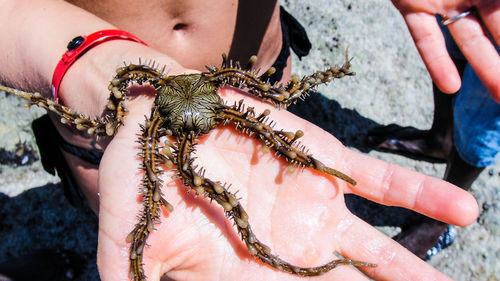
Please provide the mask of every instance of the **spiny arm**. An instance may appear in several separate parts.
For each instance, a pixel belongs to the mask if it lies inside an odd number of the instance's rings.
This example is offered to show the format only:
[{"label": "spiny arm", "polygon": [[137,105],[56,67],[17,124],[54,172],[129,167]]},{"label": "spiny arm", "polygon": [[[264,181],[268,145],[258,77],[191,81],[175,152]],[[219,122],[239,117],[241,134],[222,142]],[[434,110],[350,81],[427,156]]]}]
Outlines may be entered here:
[{"label": "spiny arm", "polygon": [[146,241],[149,235],[154,229],[154,225],[160,222],[160,207],[163,205],[169,213],[173,211],[173,206],[164,199],[161,191],[162,183],[160,176],[162,172],[160,165],[165,163],[165,157],[159,152],[159,138],[164,135],[164,131],[160,130],[160,126],[163,121],[155,110],[151,116],[141,128],[142,132],[139,138],[139,142],[142,148],[139,155],[142,159],[142,168],[144,175],[141,191],[143,195],[142,203],[144,207],[139,215],[139,221],[134,228],[126,238],[127,242],[131,243],[130,248],[130,277],[135,281],[142,281],[146,279],[143,268],[143,250],[146,245]]},{"label": "spiny arm", "polygon": [[309,91],[321,84],[330,82],[334,79],[339,79],[345,76],[352,76],[356,74],[350,70],[351,65],[347,50],[344,64],[340,67],[333,66],[323,71],[319,71],[310,75],[306,76],[301,79],[297,76],[293,75],[290,81],[284,85],[271,85],[268,81],[269,76],[275,72],[273,66],[265,72],[261,76],[257,76],[257,71],[252,69],[257,59],[255,56],[250,59],[246,67],[242,68],[238,62],[229,61],[223,55],[223,63],[220,69],[213,66],[208,68],[209,72],[204,75],[223,85],[228,85],[240,88],[248,88],[248,91],[255,96],[270,102],[278,107],[285,108],[299,99],[303,99],[308,95]]},{"label": "spiny arm", "polygon": [[299,144],[297,140],[305,134],[300,130],[294,132],[287,132],[280,130],[274,130],[272,122],[268,120],[269,110],[266,110],[256,117],[253,108],[250,107],[245,110],[242,100],[239,103],[232,106],[227,106],[220,111],[219,118],[225,122],[230,122],[235,123],[237,127],[244,131],[252,134],[257,133],[258,137],[262,140],[264,145],[275,150],[277,155],[285,157],[291,165],[298,165],[302,167],[310,167],[324,173],[330,174],[351,184],[356,186],[356,181],[342,172],[329,167],[307,153],[305,146]]},{"label": "spiny arm", "polygon": [[226,217],[233,220],[241,238],[246,245],[250,254],[258,258],[263,262],[281,271],[302,276],[316,276],[327,272],[341,265],[368,266],[375,266],[373,264],[345,259],[334,260],[326,264],[316,267],[304,268],[293,265],[281,259],[277,256],[271,253],[271,249],[260,241],[253,232],[249,223],[248,215],[235,195],[227,189],[225,185],[213,181],[205,177],[203,168],[195,171],[197,167],[193,165],[192,152],[194,152],[193,143],[195,137],[195,133],[187,133],[180,138],[175,158],[179,176],[183,179],[184,184],[188,186],[195,191],[198,196],[203,196],[208,197],[223,207],[225,212]]},{"label": "spiny arm", "polygon": [[58,115],[61,123],[69,125],[81,131],[84,131],[89,134],[106,135],[114,135],[113,122],[98,118],[94,119],[79,113],[50,99],[43,97],[39,92],[31,93],[15,89],[0,85],[0,90],[15,95],[24,99],[28,100],[28,106],[36,105],[37,106],[45,109]]}]

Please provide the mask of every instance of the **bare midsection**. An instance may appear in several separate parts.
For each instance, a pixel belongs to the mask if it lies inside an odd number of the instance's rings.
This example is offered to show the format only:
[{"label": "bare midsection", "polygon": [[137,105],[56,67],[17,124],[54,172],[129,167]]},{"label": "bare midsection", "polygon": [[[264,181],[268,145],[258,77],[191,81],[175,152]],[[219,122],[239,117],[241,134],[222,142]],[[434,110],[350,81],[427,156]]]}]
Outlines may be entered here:
[{"label": "bare midsection", "polygon": [[187,68],[203,70],[206,64],[220,65],[221,59],[221,54],[226,53],[233,59],[245,61],[252,55],[257,54],[260,60],[258,67],[266,68],[272,65],[281,48],[281,31],[278,2],[269,0],[244,1],[228,0],[146,0],[142,1],[134,0],[68,0],[72,3],[127,31],[136,35],[153,47],[169,55]]}]

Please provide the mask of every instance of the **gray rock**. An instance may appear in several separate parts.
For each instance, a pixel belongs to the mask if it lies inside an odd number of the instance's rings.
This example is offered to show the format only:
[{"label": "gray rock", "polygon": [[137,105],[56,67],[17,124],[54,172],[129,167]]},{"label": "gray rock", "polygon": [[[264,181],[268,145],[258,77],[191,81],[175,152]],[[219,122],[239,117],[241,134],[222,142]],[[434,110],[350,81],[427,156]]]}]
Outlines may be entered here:
[{"label": "gray rock", "polygon": [[[371,151],[364,144],[364,138],[369,129],[379,124],[397,123],[425,129],[430,127],[433,111],[431,81],[413,43],[402,18],[389,1],[376,0],[358,1],[309,0],[305,1],[284,1],[284,6],[307,28],[313,47],[311,53],[300,61],[294,57],[294,73],[303,75],[330,65],[343,63],[345,51],[348,46],[356,76],[319,88],[319,95],[312,95],[304,105],[292,108],[296,114],[315,123],[339,138],[345,145],[373,156],[439,178],[443,175],[444,165],[411,160],[403,157]],[[57,183],[58,179],[44,172],[39,161],[31,165],[18,167],[0,166],[0,261],[27,253],[33,249],[52,247],[71,249],[88,260],[84,266],[86,271],[81,280],[98,280],[95,259],[97,222],[95,216],[88,210],[78,210],[68,205]],[[455,280],[498,280],[500,275],[500,246],[500,166],[496,165],[487,169],[474,184],[471,191],[478,201],[481,211],[477,222],[467,227],[458,229],[458,238],[454,244],[433,258],[429,263]],[[21,106],[24,102],[0,94],[0,148],[13,149],[19,140],[35,147],[29,123],[42,112],[35,109],[27,110]],[[391,218],[368,215],[367,221],[389,220],[393,222],[378,229],[391,236],[398,232],[397,224],[409,214],[398,210],[398,216]],[[352,203],[354,207],[370,203],[361,201]]]}]

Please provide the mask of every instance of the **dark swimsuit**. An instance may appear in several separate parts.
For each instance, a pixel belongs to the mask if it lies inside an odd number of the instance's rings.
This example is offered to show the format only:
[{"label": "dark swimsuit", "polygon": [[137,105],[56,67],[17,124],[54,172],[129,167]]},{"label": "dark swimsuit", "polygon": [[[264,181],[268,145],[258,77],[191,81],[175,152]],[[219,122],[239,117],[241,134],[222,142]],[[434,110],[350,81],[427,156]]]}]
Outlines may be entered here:
[{"label": "dark swimsuit", "polygon": [[[103,155],[104,151],[98,148],[90,149],[80,147],[69,143],[64,140],[57,131],[48,115],[47,114],[32,122],[32,127],[40,153],[41,161],[43,166],[46,171],[54,175],[57,173],[61,180],[65,195],[71,204],[76,207],[80,207],[84,205],[85,200],[67,163],[60,149],[66,152],[76,156],[92,165],[98,166]],[[275,83],[281,80],[285,68],[292,49],[299,59],[308,54],[311,48],[311,44],[305,30],[297,20],[282,7],[280,7],[280,17],[282,32],[282,48],[273,66],[277,70],[269,79],[270,83]]]},{"label": "dark swimsuit", "polygon": [[298,21],[282,7],[280,7],[280,17],[282,32],[282,48],[278,56],[273,65],[276,70],[274,74],[270,76],[270,82],[273,83],[280,81],[283,75],[283,70],[287,65],[287,61],[291,54],[290,47],[300,59],[308,54],[311,48],[311,44],[308,38],[306,31]]}]

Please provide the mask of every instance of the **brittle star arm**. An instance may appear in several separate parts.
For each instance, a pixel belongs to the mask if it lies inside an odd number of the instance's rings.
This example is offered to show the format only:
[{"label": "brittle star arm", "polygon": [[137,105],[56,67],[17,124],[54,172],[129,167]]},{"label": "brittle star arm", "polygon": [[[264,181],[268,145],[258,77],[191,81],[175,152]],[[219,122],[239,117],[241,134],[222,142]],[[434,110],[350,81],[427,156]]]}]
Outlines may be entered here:
[{"label": "brittle star arm", "polygon": [[225,186],[204,177],[204,173],[203,168],[196,172],[191,155],[194,151],[193,142],[195,137],[194,133],[187,133],[180,137],[178,147],[178,151],[176,155],[176,163],[178,166],[178,173],[183,180],[185,185],[189,187],[195,191],[197,195],[208,197],[216,202],[224,208],[226,217],[233,220],[239,234],[246,245],[248,250],[251,255],[257,257],[262,261],[279,270],[290,273],[302,276],[314,276],[323,274],[340,265],[371,266],[371,264],[345,259],[332,261],[322,266],[307,268],[300,267],[292,265],[272,254],[270,248],[258,240],[252,230],[248,221],[248,215],[234,194],[227,190]]},{"label": "brittle star arm", "polygon": [[216,67],[206,67],[210,71],[204,75],[222,85],[228,85],[239,88],[247,88],[250,93],[266,101],[271,101],[275,106],[285,108],[299,99],[303,99],[307,96],[308,92],[317,86],[345,76],[352,76],[356,74],[350,70],[351,64],[349,57],[347,50],[344,64],[340,67],[333,66],[323,71],[319,71],[301,79],[294,74],[291,79],[287,84],[278,86],[272,85],[267,81],[269,76],[273,74],[275,70],[272,67],[259,77],[256,75],[256,71],[251,68],[258,58],[252,57],[248,63],[247,67],[243,68],[237,63],[230,62],[223,56],[223,63],[220,69]]},{"label": "brittle star arm", "polygon": [[154,225],[160,222],[160,208],[162,204],[169,212],[173,212],[173,206],[164,199],[161,191],[162,183],[160,176],[162,172],[160,165],[170,160],[159,152],[159,138],[165,135],[166,131],[159,129],[163,121],[155,109],[151,117],[147,120],[145,125],[141,126],[142,132],[139,138],[139,142],[142,148],[139,155],[142,159],[142,168],[144,175],[141,191],[143,198],[142,197],[143,209],[139,216],[139,221],[134,228],[126,238],[127,242],[131,243],[130,250],[130,276],[135,281],[142,281],[146,278],[143,269],[142,258],[143,249],[146,244],[146,240],[149,235],[154,229]]},{"label": "brittle star arm", "polygon": [[81,131],[85,131],[89,134],[106,135],[112,135],[105,132],[110,132],[108,128],[112,128],[113,124],[101,118],[92,119],[52,100],[44,97],[39,92],[31,93],[11,88],[0,85],[0,90],[7,92],[24,99],[28,100],[28,106],[36,105],[37,106],[45,109],[50,112],[54,113],[58,116],[61,123],[69,125]]},{"label": "brittle star arm", "polygon": [[148,84],[158,89],[168,78],[168,76],[164,74],[163,70],[157,70],[155,67],[154,62],[150,62],[145,65],[141,64],[140,59],[138,64],[132,64],[126,65],[117,69],[115,77],[112,79],[108,88],[111,93],[108,99],[107,109],[111,111],[109,118],[112,122],[110,126],[107,129],[107,134],[113,134],[119,126],[123,124],[123,119],[127,111],[127,110],[124,104],[128,92],[128,88],[131,82],[139,85]]},{"label": "brittle star arm", "polygon": [[269,110],[266,110],[256,117],[253,108],[249,107],[245,110],[242,100],[239,103],[232,106],[226,106],[219,111],[219,118],[226,123],[231,122],[236,124],[236,126],[245,132],[257,133],[258,137],[262,140],[264,145],[275,150],[278,156],[284,156],[291,165],[298,165],[302,167],[310,167],[324,173],[332,175],[356,186],[356,181],[345,174],[335,169],[329,167],[307,153],[304,146],[300,146],[296,141],[305,134],[299,129],[296,133],[279,130],[274,130],[272,121],[268,121]]},{"label": "brittle star arm", "polygon": [[123,119],[126,114],[127,110],[124,104],[131,80],[138,84],[148,83],[157,89],[164,82],[167,77],[160,71],[154,69],[154,63],[152,66],[146,65],[137,65],[131,64],[117,69],[115,77],[112,79],[108,88],[110,93],[106,107],[110,113],[102,118],[91,118],[75,111],[53,100],[43,97],[39,92],[32,93],[23,91],[0,85],[0,90],[13,94],[29,101],[28,106],[36,105],[58,115],[62,124],[67,124],[80,131],[84,131],[90,135],[94,134],[111,136],[115,134],[117,128],[123,124]]}]

